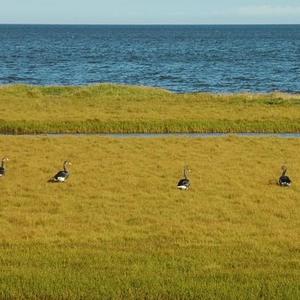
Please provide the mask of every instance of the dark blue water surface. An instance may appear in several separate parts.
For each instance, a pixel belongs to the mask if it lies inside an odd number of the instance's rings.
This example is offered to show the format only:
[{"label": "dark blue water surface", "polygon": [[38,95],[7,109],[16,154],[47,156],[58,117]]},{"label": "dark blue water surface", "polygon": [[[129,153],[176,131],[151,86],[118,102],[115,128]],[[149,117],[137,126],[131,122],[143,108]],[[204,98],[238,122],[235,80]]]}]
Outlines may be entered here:
[{"label": "dark blue water surface", "polygon": [[241,91],[262,92],[278,91],[291,92],[300,92],[300,25],[240,26],[113,26],[101,25],[97,26],[33,25],[0,25],[0,84],[25,83],[43,85],[79,85],[102,82],[108,82],[161,87],[177,92],[194,92],[198,91],[221,92],[237,92]]}]

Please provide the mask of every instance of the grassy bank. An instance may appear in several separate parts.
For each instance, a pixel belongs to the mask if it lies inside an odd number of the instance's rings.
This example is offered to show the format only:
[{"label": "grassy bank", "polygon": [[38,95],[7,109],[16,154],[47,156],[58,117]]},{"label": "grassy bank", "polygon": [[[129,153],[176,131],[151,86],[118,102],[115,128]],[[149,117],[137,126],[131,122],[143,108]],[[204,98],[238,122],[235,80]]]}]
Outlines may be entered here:
[{"label": "grassy bank", "polygon": [[[7,176],[0,180],[1,199],[0,214],[0,298],[19,299],[23,298],[52,299],[62,298],[123,299],[249,299],[300,299],[300,252],[299,219],[300,179],[299,140],[240,138],[233,137],[210,139],[115,139],[94,137],[62,138],[0,137],[0,152],[10,157]],[[61,185],[46,182],[61,167],[62,161],[67,158],[72,161],[70,182]],[[176,189],[177,180],[181,177],[183,163],[189,163],[191,170],[192,189],[187,192],[181,192]],[[292,188],[281,188],[274,184],[280,173],[280,167],[283,162],[287,164],[293,183]]]},{"label": "grassy bank", "polygon": [[103,84],[99,85],[80,87],[53,87],[13,86],[1,86],[0,91],[0,133],[71,133],[134,133],[141,132],[145,133],[182,132],[300,132],[300,96],[276,93],[272,94],[241,94],[227,95],[201,94],[174,94],[164,90],[139,87],[122,86]]}]

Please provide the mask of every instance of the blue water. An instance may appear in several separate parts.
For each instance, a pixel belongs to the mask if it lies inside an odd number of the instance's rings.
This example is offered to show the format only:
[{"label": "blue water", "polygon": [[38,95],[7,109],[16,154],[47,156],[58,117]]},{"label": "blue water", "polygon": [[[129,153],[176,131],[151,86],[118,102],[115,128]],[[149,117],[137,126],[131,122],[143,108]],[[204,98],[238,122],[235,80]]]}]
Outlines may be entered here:
[{"label": "blue water", "polygon": [[0,84],[25,83],[43,85],[79,85],[102,82],[108,82],[161,87],[177,92],[195,92],[199,91],[216,92],[238,92],[242,91],[259,92],[281,91],[286,92],[300,92],[300,25],[242,26],[98,26],[0,25]]}]

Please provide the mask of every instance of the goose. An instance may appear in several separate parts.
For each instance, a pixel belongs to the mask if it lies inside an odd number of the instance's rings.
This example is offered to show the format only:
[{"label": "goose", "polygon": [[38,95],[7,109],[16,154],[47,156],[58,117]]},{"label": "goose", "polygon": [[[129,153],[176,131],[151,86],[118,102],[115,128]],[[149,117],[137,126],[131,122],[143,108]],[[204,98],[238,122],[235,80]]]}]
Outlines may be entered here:
[{"label": "goose", "polygon": [[190,181],[187,177],[187,176],[190,171],[188,166],[186,164],[184,167],[184,178],[180,180],[179,181],[177,185],[177,188],[181,190],[188,190],[190,186]]},{"label": "goose", "polygon": [[68,178],[70,174],[67,167],[72,164],[71,163],[71,162],[67,160],[65,160],[63,166],[63,170],[60,171],[48,181],[53,182],[65,182]]},{"label": "goose", "polygon": [[286,166],[282,166],[281,168],[282,172],[282,175],[280,177],[278,182],[280,186],[291,186],[291,182],[292,183],[289,177],[285,175],[287,171],[287,167]]},{"label": "goose", "polygon": [[0,171],[0,177],[1,177],[5,176],[6,170],[5,164],[9,159],[6,157],[4,157],[1,162]]}]

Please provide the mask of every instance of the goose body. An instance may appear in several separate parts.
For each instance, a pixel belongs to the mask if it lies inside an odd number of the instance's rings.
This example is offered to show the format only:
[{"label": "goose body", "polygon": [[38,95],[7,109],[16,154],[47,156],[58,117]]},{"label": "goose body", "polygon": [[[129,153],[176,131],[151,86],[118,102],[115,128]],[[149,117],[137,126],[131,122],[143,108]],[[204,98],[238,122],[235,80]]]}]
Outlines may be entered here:
[{"label": "goose body", "polygon": [[60,171],[53,177],[55,181],[59,182],[63,182],[67,180],[69,176],[69,172],[67,171],[61,170],[63,171]]},{"label": "goose body", "polygon": [[188,190],[190,187],[190,183],[191,185],[189,178],[188,180],[187,175],[189,171],[189,170],[188,166],[185,166],[184,169],[184,178],[180,179],[177,185],[177,188],[181,190]]},{"label": "goose body", "polygon": [[287,187],[291,186],[291,182],[292,183],[289,177],[286,175],[287,169],[284,165],[282,168],[282,172],[283,171],[281,176],[280,177],[278,182],[280,186],[287,186]]},{"label": "goose body", "polygon": [[2,166],[0,166],[0,177],[5,176],[5,168]]},{"label": "goose body", "polygon": [[65,161],[63,165],[63,170],[60,171],[56,174],[49,180],[52,182],[65,182],[68,178],[70,174],[70,173],[67,167],[72,164],[68,161]]},{"label": "goose body", "polygon": [[182,179],[178,182],[177,187],[178,189],[185,190],[189,189],[190,185],[190,183],[189,179]]},{"label": "goose body", "polygon": [[0,171],[0,177],[1,177],[5,176],[6,172],[6,169],[5,164],[8,160],[8,158],[4,157],[1,162]]}]

